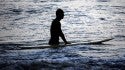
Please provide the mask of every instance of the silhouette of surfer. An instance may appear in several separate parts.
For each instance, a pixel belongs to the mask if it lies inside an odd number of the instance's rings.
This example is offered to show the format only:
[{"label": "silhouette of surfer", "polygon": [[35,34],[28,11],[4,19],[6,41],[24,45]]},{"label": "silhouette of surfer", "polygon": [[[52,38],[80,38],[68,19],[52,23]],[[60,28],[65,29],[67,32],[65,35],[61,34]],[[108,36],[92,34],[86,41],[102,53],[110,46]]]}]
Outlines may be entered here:
[{"label": "silhouette of surfer", "polygon": [[51,37],[49,41],[49,45],[59,45],[59,37],[61,37],[65,44],[70,44],[70,43],[66,41],[68,40],[66,40],[64,35],[61,29],[61,25],[60,20],[64,18],[64,13],[62,9],[57,9],[56,14],[56,18],[53,20],[51,25],[50,32]]}]

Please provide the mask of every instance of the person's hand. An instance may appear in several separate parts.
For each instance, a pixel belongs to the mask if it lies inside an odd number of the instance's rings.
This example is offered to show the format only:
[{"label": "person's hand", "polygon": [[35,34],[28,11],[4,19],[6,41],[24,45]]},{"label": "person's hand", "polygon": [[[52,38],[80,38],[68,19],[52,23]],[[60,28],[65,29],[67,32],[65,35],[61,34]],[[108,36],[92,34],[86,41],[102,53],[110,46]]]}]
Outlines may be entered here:
[{"label": "person's hand", "polygon": [[67,44],[72,44],[69,42],[65,42],[65,46]]}]

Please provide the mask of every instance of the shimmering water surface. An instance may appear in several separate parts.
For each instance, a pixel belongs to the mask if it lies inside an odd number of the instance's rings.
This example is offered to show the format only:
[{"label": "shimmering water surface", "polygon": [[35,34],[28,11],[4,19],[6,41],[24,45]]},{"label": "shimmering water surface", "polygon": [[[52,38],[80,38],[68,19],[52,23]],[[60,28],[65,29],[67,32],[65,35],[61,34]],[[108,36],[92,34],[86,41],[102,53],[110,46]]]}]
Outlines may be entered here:
[{"label": "shimmering water surface", "polygon": [[[37,70],[42,69],[54,69],[71,70],[90,69],[94,70],[103,69],[124,69],[125,67],[125,1],[123,0],[8,0],[0,0],[0,70],[5,70],[9,69],[14,70],[22,70],[24,69],[29,70],[33,69]],[[73,42],[85,42],[102,40],[104,39],[113,37],[114,39],[105,43],[101,45],[82,45],[68,46],[61,48],[51,49],[53,48],[39,49],[29,49],[17,50],[16,48],[20,47],[21,46],[39,46],[44,45],[48,43],[50,37],[50,33],[49,31],[52,20],[55,18],[55,11],[59,8],[63,9],[65,13],[64,12],[65,15],[63,20],[61,20],[62,26],[62,31],[63,31],[65,35],[67,40]],[[62,42],[61,38],[60,41]]]}]

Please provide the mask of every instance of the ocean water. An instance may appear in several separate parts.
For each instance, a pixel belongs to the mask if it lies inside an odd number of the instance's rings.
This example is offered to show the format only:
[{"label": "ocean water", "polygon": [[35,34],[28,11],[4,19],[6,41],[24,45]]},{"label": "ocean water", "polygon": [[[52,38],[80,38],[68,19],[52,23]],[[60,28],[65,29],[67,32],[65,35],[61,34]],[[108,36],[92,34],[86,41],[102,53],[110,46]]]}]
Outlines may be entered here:
[{"label": "ocean water", "polygon": [[[0,0],[0,70],[24,70],[22,69],[31,70],[37,70],[42,69],[46,70],[50,69],[75,70],[86,70],[91,69],[89,70],[112,69],[124,69],[125,67],[125,1],[123,0]],[[78,42],[85,42],[96,41],[105,39],[110,38],[114,38],[113,40],[103,43],[105,44],[99,45],[82,45],[68,46],[61,48],[51,49],[53,48],[39,49],[29,49],[17,50],[17,48],[25,46],[41,46],[47,44],[50,38],[50,31],[49,33],[51,23],[52,21],[55,17],[55,11],[59,8],[60,8],[64,10],[65,14],[64,19],[61,20],[62,28],[63,33],[64,32],[65,36],[68,41],[77,43]],[[59,42],[62,42],[61,38]]]}]

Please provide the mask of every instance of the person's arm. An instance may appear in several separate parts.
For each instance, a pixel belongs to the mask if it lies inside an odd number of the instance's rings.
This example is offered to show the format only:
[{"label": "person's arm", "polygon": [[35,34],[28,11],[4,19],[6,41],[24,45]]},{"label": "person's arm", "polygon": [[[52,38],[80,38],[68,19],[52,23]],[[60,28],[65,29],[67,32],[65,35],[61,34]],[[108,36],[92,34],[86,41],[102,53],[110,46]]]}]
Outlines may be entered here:
[{"label": "person's arm", "polygon": [[67,42],[63,33],[61,29],[60,36],[65,43],[67,43]]},{"label": "person's arm", "polygon": [[68,42],[67,41],[61,29],[61,25],[59,28],[59,35],[65,43],[66,44],[72,44]]}]

